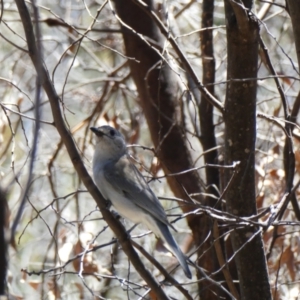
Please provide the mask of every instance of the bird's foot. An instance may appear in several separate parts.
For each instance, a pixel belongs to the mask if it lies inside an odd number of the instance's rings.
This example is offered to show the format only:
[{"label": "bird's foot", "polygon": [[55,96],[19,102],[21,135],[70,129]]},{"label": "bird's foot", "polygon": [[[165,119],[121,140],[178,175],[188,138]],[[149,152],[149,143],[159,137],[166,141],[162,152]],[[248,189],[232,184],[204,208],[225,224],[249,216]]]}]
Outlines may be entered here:
[{"label": "bird's foot", "polygon": [[119,213],[113,210],[111,210],[111,212],[115,219],[119,219],[117,220],[121,219],[121,216],[118,214]]},{"label": "bird's foot", "polygon": [[112,206],[112,202],[110,200],[106,200],[106,207],[109,211],[111,207]]}]

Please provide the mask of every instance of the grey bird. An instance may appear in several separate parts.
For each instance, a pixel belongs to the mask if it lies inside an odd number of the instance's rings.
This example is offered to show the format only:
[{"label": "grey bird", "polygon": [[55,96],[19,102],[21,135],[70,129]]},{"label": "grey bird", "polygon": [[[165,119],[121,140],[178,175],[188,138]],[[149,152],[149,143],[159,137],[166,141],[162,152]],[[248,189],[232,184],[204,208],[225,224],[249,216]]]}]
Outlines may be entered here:
[{"label": "grey bird", "polygon": [[168,221],[164,210],[161,204],[138,169],[130,162],[126,149],[126,143],[122,134],[111,126],[106,125],[97,128],[92,126],[90,129],[95,135],[96,144],[93,159],[93,174],[94,180],[101,193],[106,200],[110,201],[119,214],[135,223],[142,223],[156,235],[164,241],[170,250],[177,258],[185,273],[188,278],[192,277],[190,270],[187,264],[187,259],[181,250],[170,232],[169,227],[173,227]]}]

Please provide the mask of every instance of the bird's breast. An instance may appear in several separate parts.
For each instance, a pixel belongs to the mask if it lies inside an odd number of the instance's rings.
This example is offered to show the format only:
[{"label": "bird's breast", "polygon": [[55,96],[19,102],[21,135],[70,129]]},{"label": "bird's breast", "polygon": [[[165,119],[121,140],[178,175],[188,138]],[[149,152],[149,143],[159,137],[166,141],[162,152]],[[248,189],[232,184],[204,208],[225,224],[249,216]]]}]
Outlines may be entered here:
[{"label": "bird's breast", "polygon": [[105,177],[102,169],[93,168],[95,182],[98,188],[105,199],[110,201],[114,207],[121,216],[130,220],[135,223],[144,223],[145,216],[145,212],[127,197],[123,191],[119,189],[115,189],[113,185],[108,182]]}]

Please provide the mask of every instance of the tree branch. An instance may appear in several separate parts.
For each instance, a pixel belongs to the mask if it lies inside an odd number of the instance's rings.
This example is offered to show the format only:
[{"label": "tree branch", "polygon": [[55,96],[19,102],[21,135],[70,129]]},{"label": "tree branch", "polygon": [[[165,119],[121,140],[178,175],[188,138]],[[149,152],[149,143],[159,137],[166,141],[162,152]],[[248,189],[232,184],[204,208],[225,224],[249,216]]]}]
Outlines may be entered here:
[{"label": "tree branch", "polygon": [[168,299],[168,298],[157,281],[153,277],[149,271],[144,266],[137,253],[132,246],[129,237],[121,223],[115,219],[111,212],[106,207],[106,202],[91,178],[84,165],[71,135],[64,122],[61,111],[59,102],[59,98],[53,85],[50,79],[49,74],[45,66],[41,61],[38,52],[31,20],[28,10],[23,0],[16,0],[17,7],[21,18],[26,37],[30,57],[40,79],[42,85],[49,99],[55,125],[62,139],[77,173],[88,190],[96,202],[105,220],[116,235],[124,251],[132,263],[136,270],[147,283],[159,299]]},{"label": "tree branch", "polygon": [[131,0],[135,3],[146,13],[151,17],[158,27],[165,38],[169,41],[182,63],[185,69],[190,75],[196,85],[200,90],[203,94],[206,100],[210,102],[216,108],[223,113],[224,109],[223,104],[218,100],[204,87],[190,63],[181,49],[175,39],[170,33],[169,31],[164,25],[155,12],[151,9],[149,5],[139,0]]}]

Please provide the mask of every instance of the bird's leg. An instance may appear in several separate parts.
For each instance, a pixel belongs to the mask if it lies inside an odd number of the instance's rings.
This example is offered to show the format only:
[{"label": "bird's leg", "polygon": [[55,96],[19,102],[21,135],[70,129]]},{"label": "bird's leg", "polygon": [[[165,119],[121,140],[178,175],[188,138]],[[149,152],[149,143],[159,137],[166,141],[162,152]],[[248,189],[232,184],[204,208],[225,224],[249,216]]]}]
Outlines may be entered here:
[{"label": "bird's leg", "polygon": [[112,206],[112,202],[108,199],[106,199],[106,207],[109,211],[111,207]]},{"label": "bird's leg", "polygon": [[119,219],[117,220],[121,219],[121,217],[117,211],[111,210],[111,212],[115,219]]}]

